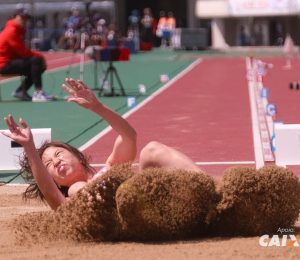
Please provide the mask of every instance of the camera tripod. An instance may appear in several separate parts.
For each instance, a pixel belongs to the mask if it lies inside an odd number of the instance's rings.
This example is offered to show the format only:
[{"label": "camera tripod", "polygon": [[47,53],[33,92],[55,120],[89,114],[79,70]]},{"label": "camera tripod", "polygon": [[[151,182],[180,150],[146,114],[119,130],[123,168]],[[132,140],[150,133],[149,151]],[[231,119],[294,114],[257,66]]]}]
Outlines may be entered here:
[{"label": "camera tripod", "polygon": [[[114,75],[119,85],[122,96],[126,96],[126,93],[124,89],[123,85],[121,81],[117,70],[113,65],[113,62],[110,58],[109,63],[109,65],[105,73],[104,80],[103,78],[102,84],[99,90],[99,96],[103,96],[101,95],[108,96],[114,96],[119,95],[115,93],[114,80]],[[104,86],[108,79],[109,77],[110,87],[111,93],[107,94],[108,93],[104,93]]]}]

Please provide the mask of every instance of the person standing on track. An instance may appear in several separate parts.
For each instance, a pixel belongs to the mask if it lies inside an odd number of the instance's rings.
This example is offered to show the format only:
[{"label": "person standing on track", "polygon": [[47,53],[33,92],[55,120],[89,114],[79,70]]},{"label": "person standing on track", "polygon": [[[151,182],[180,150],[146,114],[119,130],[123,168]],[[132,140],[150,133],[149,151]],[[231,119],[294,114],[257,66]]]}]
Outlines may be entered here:
[{"label": "person standing on track", "polygon": [[287,34],[286,38],[284,42],[283,48],[283,52],[285,56],[286,60],[286,64],[283,67],[283,68],[288,70],[292,68],[292,59],[296,56],[296,52],[294,42],[290,34]]},{"label": "person standing on track", "polygon": [[[105,167],[98,171],[91,166],[84,154],[77,149],[63,142],[52,142],[46,143],[38,149],[35,147],[31,130],[27,124],[22,118],[18,125],[11,114],[4,118],[10,132],[0,132],[4,135],[23,146],[25,153],[24,158],[20,161],[21,171],[30,184],[24,194],[24,198],[39,198],[47,201],[50,207],[55,210],[62,204],[67,201],[67,197],[73,195],[87,183],[92,181],[114,165],[125,163],[130,163],[134,161],[137,153],[137,134],[133,127],[122,117],[100,102],[89,88],[80,80],[75,80],[71,78],[67,78],[63,87],[66,92],[71,95],[67,102],[73,102],[84,108],[89,110],[107,121],[110,125],[118,134],[113,146],[111,154],[106,158]],[[155,167],[169,169],[180,169],[201,172],[191,159],[177,150],[155,141],[151,141],[142,150],[139,157],[139,167],[135,170],[138,172],[146,168]]]},{"label": "person standing on track", "polygon": [[[0,74],[7,75],[15,74],[24,76],[21,85],[14,91],[12,95],[20,100],[38,102],[49,101],[53,99],[53,97],[49,95],[42,90],[42,75],[46,68],[46,63],[42,54],[38,52],[35,52],[25,46],[25,44],[26,24],[30,16],[27,10],[23,8],[17,9],[12,19],[8,20],[3,30],[0,34]],[[35,91],[32,97],[27,92],[34,83],[35,87]]]}]

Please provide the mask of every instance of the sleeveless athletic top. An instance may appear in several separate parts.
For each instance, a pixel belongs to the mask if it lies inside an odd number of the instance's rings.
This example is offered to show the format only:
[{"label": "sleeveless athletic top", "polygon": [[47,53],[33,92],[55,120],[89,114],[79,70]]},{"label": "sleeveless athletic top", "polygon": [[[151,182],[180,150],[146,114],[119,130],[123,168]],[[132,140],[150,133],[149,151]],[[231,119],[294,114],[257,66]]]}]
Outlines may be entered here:
[{"label": "sleeveless athletic top", "polygon": [[[108,171],[108,166],[105,166],[103,167],[94,175],[92,179],[94,179],[102,175]],[[68,194],[69,187],[63,186],[57,188],[59,188],[59,189],[65,197],[69,197]]]}]

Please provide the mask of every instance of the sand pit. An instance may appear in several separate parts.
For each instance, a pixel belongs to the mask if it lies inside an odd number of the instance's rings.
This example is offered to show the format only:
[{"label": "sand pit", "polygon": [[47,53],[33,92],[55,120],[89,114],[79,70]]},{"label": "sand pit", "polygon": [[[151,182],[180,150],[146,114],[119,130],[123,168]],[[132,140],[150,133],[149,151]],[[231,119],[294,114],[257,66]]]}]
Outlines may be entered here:
[{"label": "sand pit", "polygon": [[206,220],[211,211],[215,209],[218,199],[213,178],[205,174],[180,170],[166,171],[162,169],[147,169],[141,173],[137,174],[122,184],[117,191],[116,198],[118,212],[125,236],[132,240],[144,241],[148,240],[152,241],[169,240],[198,237],[206,232],[207,227]]},{"label": "sand pit", "polygon": [[220,184],[220,191],[222,199],[217,206],[218,214],[217,218],[212,225],[211,233],[216,233],[224,235],[244,236],[248,236],[268,234],[276,234],[278,227],[288,227],[293,225],[297,219],[300,212],[300,183],[298,178],[289,170],[282,167],[272,166],[260,168],[258,171],[253,168],[245,167],[237,167],[229,168],[225,171]]},{"label": "sand pit", "polygon": [[[16,243],[15,237],[12,226],[15,218],[25,213],[38,212],[47,212],[50,216],[52,212],[50,208],[40,203],[33,201],[29,203],[24,203],[21,198],[21,193],[25,188],[21,186],[14,187],[10,186],[0,186],[0,225],[1,229],[0,244],[0,259],[102,259],[205,259],[245,259],[249,258],[266,259],[270,258],[283,259],[298,259],[300,255],[299,247],[261,247],[259,244],[259,236],[249,237],[238,237],[232,238],[224,237],[202,238],[190,240],[184,240],[154,243],[130,242],[82,242],[66,240],[55,241],[44,240],[34,243]],[[300,221],[298,221],[293,229],[296,235],[300,233]]]},{"label": "sand pit", "polygon": [[116,208],[115,195],[117,190],[121,183],[132,177],[134,173],[128,165],[122,165],[113,168],[92,182],[88,184],[66,203],[62,204],[56,211],[44,212],[40,212],[25,214],[14,221],[13,225],[16,235],[16,239],[19,244],[33,244],[36,240],[37,242],[50,241],[56,241],[60,240],[67,241],[93,242],[114,241],[121,239],[121,229]]}]

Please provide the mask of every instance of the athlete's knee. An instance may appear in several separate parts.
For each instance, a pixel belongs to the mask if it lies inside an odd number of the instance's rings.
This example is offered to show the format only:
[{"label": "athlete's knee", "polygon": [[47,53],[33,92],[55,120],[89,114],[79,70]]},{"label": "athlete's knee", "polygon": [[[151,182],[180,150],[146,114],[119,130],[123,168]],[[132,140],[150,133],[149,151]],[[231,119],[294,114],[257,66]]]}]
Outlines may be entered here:
[{"label": "athlete's knee", "polygon": [[43,58],[39,56],[32,56],[30,59],[31,63],[40,64],[43,62]]},{"label": "athlete's knee", "polygon": [[152,141],[145,145],[144,147],[141,151],[140,156],[140,163],[142,166],[142,168],[153,167],[157,166],[159,161],[161,157],[164,153],[165,149],[165,145],[162,144],[156,141]]},{"label": "athlete's knee", "polygon": [[162,148],[163,144],[160,143],[156,141],[152,141],[148,143],[147,143],[142,150],[141,153],[149,155],[154,155],[158,153]]},{"label": "athlete's knee", "polygon": [[42,56],[32,56],[30,60],[32,65],[39,67],[40,71],[44,72],[45,71],[47,66],[45,60]]}]

